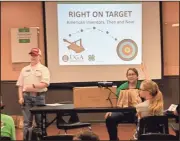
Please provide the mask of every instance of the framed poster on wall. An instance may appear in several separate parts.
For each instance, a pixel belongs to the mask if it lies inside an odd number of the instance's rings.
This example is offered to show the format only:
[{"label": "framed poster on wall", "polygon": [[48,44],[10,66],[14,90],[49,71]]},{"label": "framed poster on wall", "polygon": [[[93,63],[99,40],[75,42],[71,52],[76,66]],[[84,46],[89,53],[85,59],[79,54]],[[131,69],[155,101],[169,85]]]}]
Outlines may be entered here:
[{"label": "framed poster on wall", "polygon": [[17,63],[30,62],[30,59],[28,54],[31,49],[31,48],[38,47],[39,47],[38,40],[39,28],[37,27],[30,27],[28,28],[11,28],[11,59],[12,63]]}]

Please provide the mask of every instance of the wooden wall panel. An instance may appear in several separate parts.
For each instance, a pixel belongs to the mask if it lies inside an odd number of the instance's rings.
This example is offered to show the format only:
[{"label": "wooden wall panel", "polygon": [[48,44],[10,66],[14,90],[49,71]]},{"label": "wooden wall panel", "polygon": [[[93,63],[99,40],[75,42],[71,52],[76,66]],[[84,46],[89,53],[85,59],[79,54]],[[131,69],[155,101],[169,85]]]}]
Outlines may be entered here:
[{"label": "wooden wall panel", "polygon": [[[11,61],[11,47],[10,30],[11,28],[26,27],[39,27],[40,29],[40,34],[39,41],[40,49],[42,50],[42,54],[44,54],[44,36],[43,26],[42,7],[42,2],[1,2],[1,80],[17,80],[19,74],[22,67],[23,67],[28,64],[27,63],[17,64],[12,64]],[[44,63],[44,55],[42,57],[42,63]]]},{"label": "wooden wall panel", "polygon": [[164,75],[167,76],[175,75],[179,75],[179,39],[180,41],[179,34],[179,27],[172,27],[172,24],[179,23],[179,2],[162,2],[163,18],[163,42],[164,64]]}]

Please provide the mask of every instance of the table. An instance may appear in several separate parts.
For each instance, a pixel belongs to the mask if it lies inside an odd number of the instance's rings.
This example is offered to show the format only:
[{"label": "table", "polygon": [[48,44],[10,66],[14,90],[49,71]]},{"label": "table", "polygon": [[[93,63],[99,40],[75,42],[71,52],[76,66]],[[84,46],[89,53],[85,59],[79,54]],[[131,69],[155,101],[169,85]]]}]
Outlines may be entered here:
[{"label": "table", "polygon": [[121,108],[115,107],[114,108],[108,107],[102,107],[84,108],[76,108],[75,109],[74,104],[61,104],[63,105],[55,106],[36,106],[30,109],[31,113],[34,114],[41,114],[41,124],[42,136],[47,136],[46,128],[54,122],[57,118],[57,117],[50,122],[48,123],[46,122],[47,114],[55,114],[57,115],[59,113],[70,113],[74,112],[79,113],[95,113],[112,112],[132,112],[136,113],[136,109],[132,107],[125,108]]}]

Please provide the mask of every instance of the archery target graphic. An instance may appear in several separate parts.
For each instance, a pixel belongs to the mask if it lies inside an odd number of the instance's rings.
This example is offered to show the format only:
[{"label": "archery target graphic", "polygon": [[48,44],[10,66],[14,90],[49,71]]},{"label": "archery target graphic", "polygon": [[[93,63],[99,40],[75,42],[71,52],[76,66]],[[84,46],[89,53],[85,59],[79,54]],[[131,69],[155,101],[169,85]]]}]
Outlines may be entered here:
[{"label": "archery target graphic", "polygon": [[119,57],[120,58],[125,61],[130,61],[132,60],[137,56],[138,50],[137,44],[132,40],[130,39],[125,39],[120,42],[119,43],[116,50]]}]

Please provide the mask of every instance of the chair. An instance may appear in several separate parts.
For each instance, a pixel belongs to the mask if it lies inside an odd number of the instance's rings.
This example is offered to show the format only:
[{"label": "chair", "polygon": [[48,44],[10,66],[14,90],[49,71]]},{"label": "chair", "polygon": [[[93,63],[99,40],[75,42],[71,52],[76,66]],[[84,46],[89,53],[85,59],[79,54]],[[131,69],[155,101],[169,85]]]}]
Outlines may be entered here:
[{"label": "chair", "polygon": [[64,140],[62,141],[67,140],[73,140],[73,137],[75,136],[71,135],[55,135],[51,136],[47,136],[43,137],[42,141],[43,140]]},{"label": "chair", "polygon": [[[77,113],[73,112],[75,113],[69,113],[69,115],[65,114],[66,115],[57,114],[57,120],[56,124],[57,123],[56,125],[58,129],[62,129],[66,132],[64,133],[67,134],[67,130],[79,128],[81,128],[88,127],[91,131],[91,124],[89,123],[84,123],[80,122],[78,117]],[[67,123],[63,118],[63,116],[70,116],[69,120],[68,121]]]},{"label": "chair", "polygon": [[155,133],[152,133],[148,134],[144,134],[140,135],[140,136],[138,140],[150,140],[148,141],[154,140],[158,140],[156,141],[163,140],[168,140],[169,141],[174,140],[178,140],[176,136],[168,134]]},{"label": "chair", "polygon": [[158,133],[169,134],[168,124],[168,120],[167,116],[147,116],[149,117],[144,117],[141,119],[140,120],[139,124],[138,139],[142,134],[153,133]]},{"label": "chair", "polygon": [[[79,128],[81,128],[88,127],[91,131],[91,124],[89,123],[83,123],[79,121],[79,118],[76,112],[72,112],[68,113],[57,113],[57,120],[56,125],[58,129],[62,129],[66,132],[64,133],[67,134],[67,130]],[[71,101],[64,101],[59,103],[63,104],[70,104],[73,102]],[[67,116],[70,116],[69,120],[67,121],[69,122],[67,122],[62,118]]]}]

